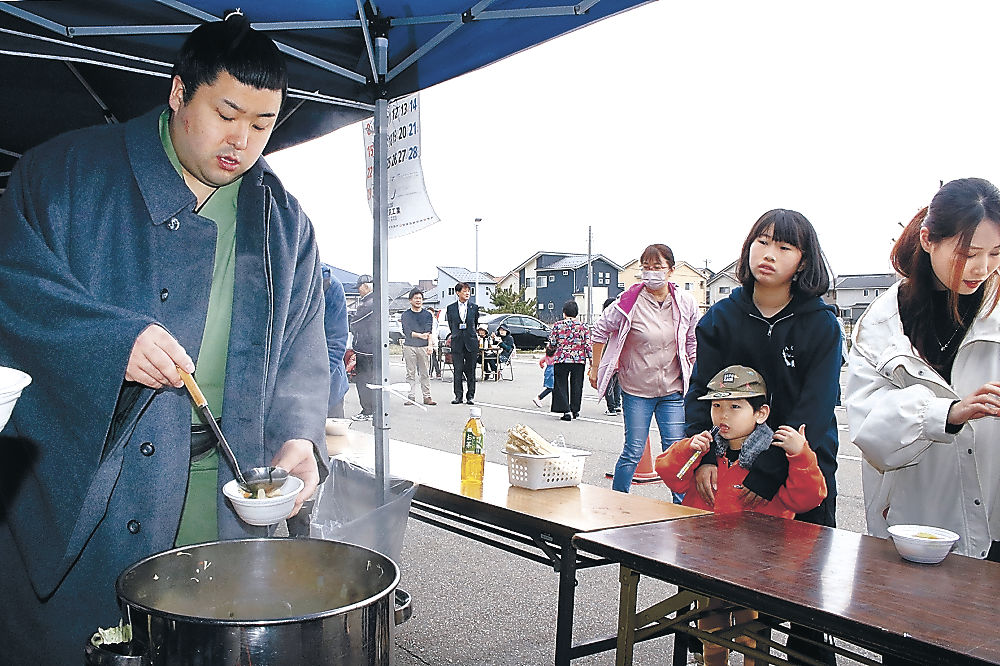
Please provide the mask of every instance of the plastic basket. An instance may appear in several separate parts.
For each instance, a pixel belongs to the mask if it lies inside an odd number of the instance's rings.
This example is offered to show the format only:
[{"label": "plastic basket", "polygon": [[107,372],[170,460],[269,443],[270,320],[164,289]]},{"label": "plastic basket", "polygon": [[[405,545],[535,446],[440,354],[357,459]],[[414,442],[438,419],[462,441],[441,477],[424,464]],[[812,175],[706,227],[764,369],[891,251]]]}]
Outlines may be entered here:
[{"label": "plastic basket", "polygon": [[507,452],[509,481],[511,485],[532,490],[574,486],[581,484],[585,460],[591,452],[576,449],[562,448],[562,454],[558,456],[542,456]]}]

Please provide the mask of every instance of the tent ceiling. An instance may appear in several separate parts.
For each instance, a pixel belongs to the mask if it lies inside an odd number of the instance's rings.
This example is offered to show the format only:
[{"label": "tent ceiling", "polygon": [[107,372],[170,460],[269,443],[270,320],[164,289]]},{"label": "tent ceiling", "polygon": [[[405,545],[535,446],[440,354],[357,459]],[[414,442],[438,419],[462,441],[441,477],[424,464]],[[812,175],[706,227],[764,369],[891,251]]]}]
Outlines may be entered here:
[{"label": "tent ceiling", "polygon": [[[648,0],[503,0],[366,0],[304,0],[293,2],[246,0],[236,3],[208,0],[137,2],[130,0],[65,0],[58,2],[27,0],[15,3],[0,3],[0,157],[0,189],[17,157],[33,145],[68,130],[100,123],[127,120],[165,102],[169,85],[170,62],[187,32],[202,22],[219,18],[237,4],[257,28],[267,30],[289,57],[290,95],[266,152],[281,149],[324,134],[370,115],[380,91],[391,99],[434,85]],[[382,88],[374,82],[367,35],[387,35],[389,43],[388,75]],[[358,20],[363,7],[366,21]]]}]

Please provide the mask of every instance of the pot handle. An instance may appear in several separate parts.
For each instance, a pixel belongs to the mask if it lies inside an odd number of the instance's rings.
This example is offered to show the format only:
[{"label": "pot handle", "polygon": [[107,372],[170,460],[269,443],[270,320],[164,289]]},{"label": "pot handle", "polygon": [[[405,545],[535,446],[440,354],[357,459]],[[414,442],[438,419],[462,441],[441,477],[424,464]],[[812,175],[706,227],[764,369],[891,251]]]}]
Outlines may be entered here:
[{"label": "pot handle", "polygon": [[412,615],[412,599],[409,593],[397,588],[395,591],[395,625],[400,625],[407,621]]}]

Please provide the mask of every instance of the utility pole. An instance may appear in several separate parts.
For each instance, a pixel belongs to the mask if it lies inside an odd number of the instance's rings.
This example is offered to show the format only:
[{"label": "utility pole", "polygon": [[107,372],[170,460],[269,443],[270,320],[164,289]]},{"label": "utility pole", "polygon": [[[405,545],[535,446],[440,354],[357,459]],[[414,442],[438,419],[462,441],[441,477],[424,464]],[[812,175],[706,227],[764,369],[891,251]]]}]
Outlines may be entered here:
[{"label": "utility pole", "polygon": [[593,321],[593,309],[592,290],[593,282],[592,249],[592,226],[588,226],[588,243],[587,260],[588,264],[587,277],[587,322],[589,326]]},{"label": "utility pole", "polygon": [[474,302],[478,305],[480,305],[479,296],[479,279],[478,248],[479,224],[483,219],[478,217],[475,220],[475,275],[474,282],[475,286],[474,291]]}]

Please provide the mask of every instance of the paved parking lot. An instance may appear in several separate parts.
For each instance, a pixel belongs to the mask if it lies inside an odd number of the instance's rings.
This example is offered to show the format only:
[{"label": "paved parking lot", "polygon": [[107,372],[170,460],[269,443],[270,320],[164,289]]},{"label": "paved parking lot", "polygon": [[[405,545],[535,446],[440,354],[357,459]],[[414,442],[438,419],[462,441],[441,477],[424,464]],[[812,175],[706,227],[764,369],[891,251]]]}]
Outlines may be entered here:
[{"label": "paved parking lot", "polygon": [[[553,663],[557,577],[553,569],[413,520],[408,524],[403,553],[401,587],[413,596],[414,616],[397,630],[396,666],[459,664],[466,665],[541,665]],[[621,416],[606,416],[594,390],[586,386],[580,420],[565,423],[549,411],[534,407],[531,399],[541,390],[542,372],[532,355],[520,353],[514,367],[515,381],[479,382],[476,394],[486,432],[487,459],[505,465],[503,452],[507,427],[523,422],[550,439],[562,435],[567,445],[592,451],[584,471],[584,483],[611,487],[604,474],[612,470],[622,447],[623,431]],[[390,397],[390,437],[447,451],[459,452],[460,434],[468,415],[467,405],[450,405],[453,394],[450,376],[444,381],[431,379],[432,395],[439,404],[423,410]],[[579,571],[574,634],[578,640],[610,636],[616,632],[618,595],[617,567],[607,566]],[[859,452],[847,440],[843,411],[838,408],[841,436],[840,465],[838,472],[838,524],[846,530],[864,531]],[[668,664],[673,640],[666,638],[637,645],[634,663],[638,666]],[[656,602],[674,588],[645,578],[640,585],[640,604]],[[633,485],[633,493],[669,500],[669,492],[662,483]],[[580,666],[615,664],[611,652],[573,661]],[[391,381],[404,381],[404,371],[397,357],[393,357],[390,371]],[[348,416],[360,411],[353,384],[345,404]],[[371,433],[371,423],[354,423],[353,428]]]}]

